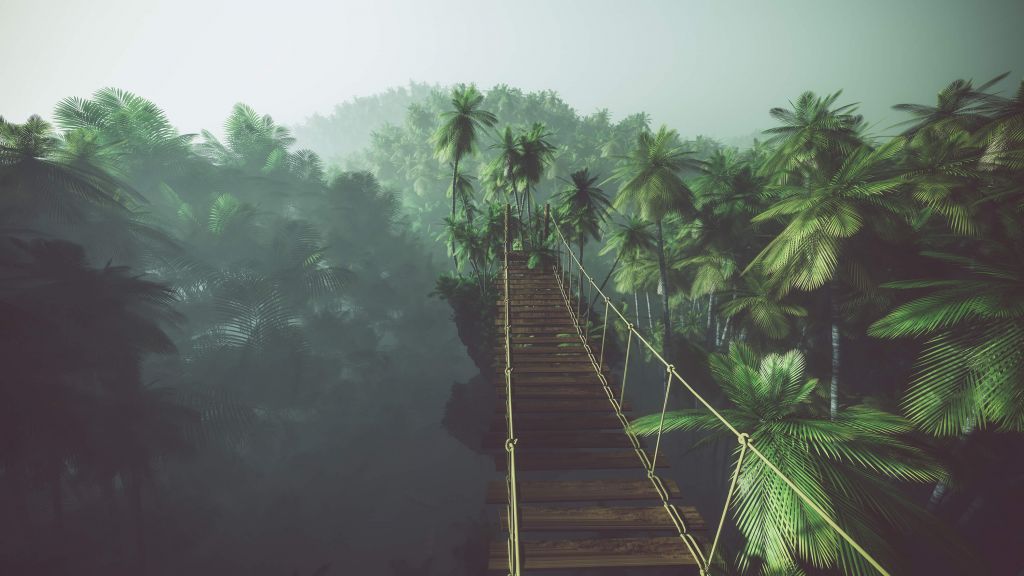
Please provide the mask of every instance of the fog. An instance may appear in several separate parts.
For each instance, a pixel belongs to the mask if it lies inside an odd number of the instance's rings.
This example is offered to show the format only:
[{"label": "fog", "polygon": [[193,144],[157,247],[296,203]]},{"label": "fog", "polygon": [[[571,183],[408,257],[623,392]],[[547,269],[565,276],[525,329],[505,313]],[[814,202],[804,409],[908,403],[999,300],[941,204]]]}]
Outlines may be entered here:
[{"label": "fog", "polygon": [[[596,431],[585,419],[614,416],[579,337],[598,352],[610,391],[626,399],[627,433],[642,435],[647,456],[659,445],[664,477],[706,549],[729,489],[742,431],[767,455],[740,469],[713,574],[874,574],[874,557],[893,574],[1019,574],[1024,567],[1022,468],[1024,307],[1023,36],[1024,3],[995,1],[491,1],[283,2],[97,0],[93,2],[0,0],[0,424],[0,575],[151,576],[475,576],[506,572],[507,525],[499,516],[506,451],[505,346],[511,348],[516,415],[538,427],[520,437],[521,480],[646,479],[646,470],[605,460],[635,455],[618,419]],[[526,543],[594,538],[594,549],[630,550],[617,538],[675,537],[675,525],[631,521],[623,506],[664,506],[659,497],[624,505],[616,495],[587,500],[599,513],[551,531],[524,525]],[[674,549],[616,573],[656,576],[698,572],[696,555]],[[864,547],[852,547],[816,515],[823,509]],[[575,557],[571,576],[611,573]],[[666,388],[662,357],[687,381]],[[505,297],[518,332],[504,340]],[[511,260],[511,298],[502,283],[506,252]],[[582,295],[576,257],[593,279]],[[554,503],[575,515],[576,493]],[[586,319],[578,331],[563,295]]]},{"label": "fog", "polygon": [[45,111],[52,102],[69,95],[85,96],[104,86],[117,86],[159,101],[184,134],[217,127],[235,102],[243,100],[286,124],[296,124],[314,113],[329,113],[335,104],[413,82],[447,85],[467,81],[486,87],[504,83],[527,90],[555,90],[582,114],[607,107],[616,118],[641,111],[689,136],[743,137],[770,124],[765,112],[807,89],[829,93],[843,88],[849,101],[859,102],[881,131],[899,118],[888,110],[893,102],[926,102],[950,77],[987,78],[1018,68],[1024,42],[1016,26],[1024,17],[1024,5],[1012,0],[936,0],[841,2],[792,1],[778,2],[565,1],[479,2],[468,1],[278,2],[228,0],[51,2],[5,0],[0,11],[6,26],[0,44],[5,75],[0,108],[11,119]]}]

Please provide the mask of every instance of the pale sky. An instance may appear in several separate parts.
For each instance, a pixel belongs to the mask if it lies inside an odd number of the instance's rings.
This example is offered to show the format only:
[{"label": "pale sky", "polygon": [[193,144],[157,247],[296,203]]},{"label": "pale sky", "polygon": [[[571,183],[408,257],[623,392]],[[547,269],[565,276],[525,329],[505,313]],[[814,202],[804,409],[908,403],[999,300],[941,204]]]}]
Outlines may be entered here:
[{"label": "pale sky", "polygon": [[0,114],[18,123],[33,112],[48,116],[59,98],[86,95],[103,86],[118,86],[154,100],[183,132],[219,128],[234,102],[242,101],[286,124],[295,124],[315,112],[326,113],[343,100],[415,81],[437,83],[475,82],[484,89],[502,82],[528,90],[552,89],[583,114],[607,106],[616,118],[642,109],[686,135],[739,136],[772,125],[766,110],[785,103],[807,88],[822,93],[844,88],[844,102],[859,101],[869,120],[884,128],[897,118],[888,107],[898,102],[931,102],[939,88],[958,76],[985,80],[1003,71],[1012,71],[1007,91],[1024,75],[1024,0],[845,0],[660,0],[525,0],[505,1],[475,0],[330,2],[233,0],[0,0],[2,78]]}]

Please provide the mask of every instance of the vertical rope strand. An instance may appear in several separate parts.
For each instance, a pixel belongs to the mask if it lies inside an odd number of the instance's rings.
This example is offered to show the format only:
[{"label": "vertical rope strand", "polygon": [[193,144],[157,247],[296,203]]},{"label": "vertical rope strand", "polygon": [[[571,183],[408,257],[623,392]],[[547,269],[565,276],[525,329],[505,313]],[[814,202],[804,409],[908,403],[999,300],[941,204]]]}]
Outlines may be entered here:
[{"label": "vertical rope strand", "polygon": [[740,435],[739,441],[740,449],[737,459],[737,461],[723,507],[723,511],[718,524],[713,542],[708,555],[705,570],[710,573],[710,565],[714,560],[715,554],[732,499],[736,488],[741,469],[747,449],[750,443],[750,436],[745,433]]}]

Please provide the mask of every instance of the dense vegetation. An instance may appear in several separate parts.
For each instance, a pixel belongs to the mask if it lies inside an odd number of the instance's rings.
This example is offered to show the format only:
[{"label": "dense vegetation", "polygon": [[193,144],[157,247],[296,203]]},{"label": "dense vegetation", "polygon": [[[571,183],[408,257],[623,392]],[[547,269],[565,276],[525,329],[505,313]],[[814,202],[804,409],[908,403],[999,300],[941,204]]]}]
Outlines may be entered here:
[{"label": "dense vegetation", "polygon": [[[466,538],[457,531],[428,545],[417,536],[426,519],[379,534],[420,489],[433,496],[444,483],[442,470],[410,490],[396,468],[426,464],[423,444],[433,445],[439,462],[452,457],[439,422],[452,380],[467,369],[442,303],[428,297],[439,270],[416,237],[405,231],[399,200],[367,172],[340,172],[327,179],[317,154],[295,148],[288,130],[241,104],[232,109],[221,138],[178,134],[157,106],[133,94],[106,88],[88,99],[67,98],[56,106],[53,126],[35,116],[22,124],[0,120],[0,363],[0,481],[3,485],[0,573],[139,574],[224,573],[306,573],[331,562],[390,574],[434,556],[436,566]],[[389,555],[395,544],[408,547],[406,556]]]},{"label": "dense vegetation", "polygon": [[[591,273],[611,286],[619,303],[686,376],[862,542],[897,572],[934,571],[919,549],[944,546],[947,565],[994,573],[1021,561],[1005,540],[979,538],[978,526],[1013,518],[1024,471],[1010,456],[1024,430],[1024,235],[1024,88],[998,95],[998,79],[981,85],[959,80],[940,90],[935,105],[899,105],[911,118],[892,135],[873,134],[853,105],[809,92],[771,113],[776,126],[742,150],[702,137],[688,140],[636,113],[615,123],[606,110],[582,117],[553,93],[459,86],[450,92],[418,85],[340,106],[332,117],[314,117],[296,132],[352,172],[325,166],[316,153],[296,149],[290,131],[243,105],[234,107],[222,134],[180,135],[155,104],[112,88],[57,104],[53,126],[39,118],[0,122],[0,361],[0,468],[4,573],[156,573],[311,572],[330,562],[374,573],[472,573],[480,547],[468,525],[435,536],[434,548],[381,567],[352,560],[423,539],[408,524],[432,531],[439,513],[410,514],[405,501],[380,520],[378,505],[405,489],[394,461],[421,475],[413,481],[440,493],[448,455],[429,431],[440,417],[462,352],[451,348],[448,312],[427,296],[432,289],[451,304],[459,333],[480,370],[486,370],[504,203],[512,203],[520,243],[542,262],[557,246],[540,234],[545,203]],[[759,467],[747,466],[741,478],[728,562],[746,573],[870,573],[859,557]],[[715,424],[688,404],[668,414],[668,428],[714,434]],[[364,529],[369,517],[390,526],[388,538],[369,546]],[[466,388],[457,386],[445,419],[480,408],[455,402]],[[339,126],[370,139],[365,150],[345,141]],[[649,434],[653,420],[642,417],[635,429]]]},{"label": "dense vegetation", "polygon": [[[993,92],[1002,77],[980,85],[958,79],[941,90],[934,105],[898,104],[911,117],[890,136],[872,134],[855,106],[809,92],[770,113],[777,124],[749,149],[727,147],[705,138],[686,142],[666,126],[653,131],[642,114],[612,124],[606,111],[581,117],[550,93],[526,94],[500,86],[482,95],[471,86],[454,89],[449,102],[439,93],[410,109],[404,126],[388,126],[376,133],[363,161],[384,181],[404,191],[417,228],[428,230],[444,217],[447,230],[439,235],[462,271],[441,280],[451,300],[467,302],[452,286],[477,284],[489,303],[487,276],[501,252],[495,224],[499,206],[508,201],[528,234],[522,246],[542,253],[558,247],[535,236],[542,203],[549,202],[580,258],[602,277],[610,276],[621,299],[669,359],[686,359],[687,377],[720,403],[817,502],[888,565],[911,571],[914,562],[908,536],[944,546],[959,563],[984,562],[949,541],[949,532],[924,535],[937,513],[970,532],[980,516],[994,519],[1021,484],[1021,467],[1009,464],[1007,447],[1019,447],[1024,424],[1024,362],[1024,240],[1020,226],[1024,205],[1024,85],[1009,96]],[[758,466],[748,466],[741,478],[736,508],[740,570],[782,574],[836,568],[850,574],[872,570],[803,504]],[[668,413],[668,429],[711,430],[715,420],[698,409]],[[656,414],[634,423],[638,433],[654,433],[660,419]],[[929,489],[904,494],[894,488],[897,483],[921,483]],[[597,258],[584,246],[607,239]],[[438,191],[447,187],[452,206],[448,212]]]}]

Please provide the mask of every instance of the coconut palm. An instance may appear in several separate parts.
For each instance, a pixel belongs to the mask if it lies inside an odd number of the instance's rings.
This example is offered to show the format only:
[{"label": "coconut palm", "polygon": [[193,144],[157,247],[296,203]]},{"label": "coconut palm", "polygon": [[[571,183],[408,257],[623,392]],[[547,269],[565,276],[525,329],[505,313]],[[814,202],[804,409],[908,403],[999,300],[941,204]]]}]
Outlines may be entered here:
[{"label": "coconut palm", "polygon": [[934,130],[946,136],[958,132],[973,132],[985,124],[988,120],[986,112],[996,99],[985,91],[1008,76],[1008,71],[976,87],[971,80],[956,79],[938,92],[936,106],[913,104],[899,104],[892,106],[896,110],[909,113],[912,117],[900,124],[909,125],[903,135],[911,136],[923,129]]},{"label": "coconut palm", "polygon": [[[553,160],[556,148],[550,141],[552,134],[543,123],[536,122],[529,129],[520,134],[518,138],[519,154],[519,167],[518,172],[525,186],[522,201],[527,211],[527,221],[532,220],[532,207],[533,203],[532,190],[541,179],[545,172],[547,167]],[[522,219],[523,206],[519,210]]]},{"label": "coconut palm", "polygon": [[570,179],[564,182],[568,185],[556,197],[556,211],[559,222],[566,225],[578,244],[580,262],[583,263],[583,249],[588,239],[600,240],[602,224],[609,218],[610,201],[601,188],[597,186],[598,177],[590,175],[589,170],[585,168],[571,174]]},{"label": "coconut palm", "polygon": [[598,254],[603,255],[613,252],[617,255],[610,269],[599,288],[603,289],[622,261],[630,261],[638,259],[645,253],[653,253],[656,247],[656,240],[649,222],[634,216],[629,216],[622,223],[616,224],[614,229],[608,234],[604,245]]},{"label": "coconut palm", "polygon": [[644,131],[638,134],[634,147],[615,173],[615,178],[621,183],[614,204],[617,209],[633,205],[640,217],[655,223],[658,264],[660,275],[659,289],[662,295],[663,353],[668,354],[671,349],[671,327],[669,305],[668,267],[665,258],[665,243],[662,223],[665,217],[671,214],[680,214],[691,217],[695,214],[693,194],[680,175],[684,169],[697,169],[697,164],[690,157],[690,153],[679,145],[677,132],[662,126],[656,134]]},{"label": "coconut palm", "polygon": [[497,121],[496,117],[490,112],[481,108],[484,98],[474,85],[461,85],[452,90],[451,108],[442,114],[443,121],[434,134],[433,141],[436,156],[452,163],[452,204],[451,219],[456,219],[456,194],[459,164],[463,158],[474,153],[479,131],[493,126]]},{"label": "coconut palm", "polygon": [[[907,420],[866,405],[847,407],[830,419],[828,408],[815,400],[818,380],[804,376],[804,356],[797,351],[759,357],[749,346],[733,342],[728,353],[710,355],[711,370],[731,405],[720,410],[721,415],[739,430],[749,432],[752,443],[824,511],[885,564],[895,562],[893,550],[885,535],[891,527],[904,532],[918,526],[924,512],[894,489],[891,481],[921,483],[944,476],[939,465],[905,438],[914,429]],[[803,568],[837,569],[846,574],[871,574],[871,567],[777,476],[761,460],[748,454],[740,471],[732,514],[745,543],[736,560],[740,570],[772,574],[803,573]],[[698,430],[711,432],[701,443],[733,437],[717,418],[702,408],[665,413],[663,431]],[[662,427],[660,413],[639,418],[630,426],[638,435],[652,436]]]},{"label": "coconut palm", "polygon": [[910,420],[923,430],[939,436],[955,436],[990,425],[1000,429],[1024,431],[1024,364],[1019,353],[1024,347],[1024,253],[987,242],[977,256],[969,257],[930,252],[925,255],[952,267],[951,274],[942,278],[893,282],[884,286],[894,289],[924,291],[922,295],[896,308],[869,328],[869,334],[885,338],[926,337],[928,342],[918,361],[917,374],[904,400],[904,407]]},{"label": "coconut palm", "polygon": [[[848,247],[858,235],[884,237],[902,225],[899,215],[904,210],[901,196],[896,193],[906,182],[895,166],[895,159],[904,147],[904,140],[896,138],[876,149],[863,145],[849,153],[832,172],[808,172],[799,184],[782,184],[775,189],[781,199],[753,218],[755,223],[779,219],[786,226],[756,257],[747,268],[761,267],[768,277],[784,286],[809,291],[826,286],[830,303],[832,371],[830,388],[833,414],[837,411],[840,361],[840,316],[838,282],[841,270],[851,270],[856,263]],[[803,166],[803,161],[797,161],[797,166]]]},{"label": "coconut palm", "polygon": [[24,223],[40,217],[61,221],[80,220],[91,206],[123,210],[131,202],[142,202],[142,198],[133,189],[100,168],[85,163],[79,154],[67,159],[63,152],[63,140],[54,131],[51,125],[38,116],[31,116],[25,124],[9,123],[0,116],[0,188],[4,192],[0,201],[4,220],[12,220]]},{"label": "coconut palm", "polygon": [[749,338],[763,337],[771,340],[780,341],[789,337],[793,330],[794,321],[807,315],[806,309],[799,305],[787,303],[785,299],[771,283],[754,273],[744,275],[742,285],[736,288],[732,298],[721,305],[721,314],[727,318],[736,320],[739,324],[741,332]]}]

